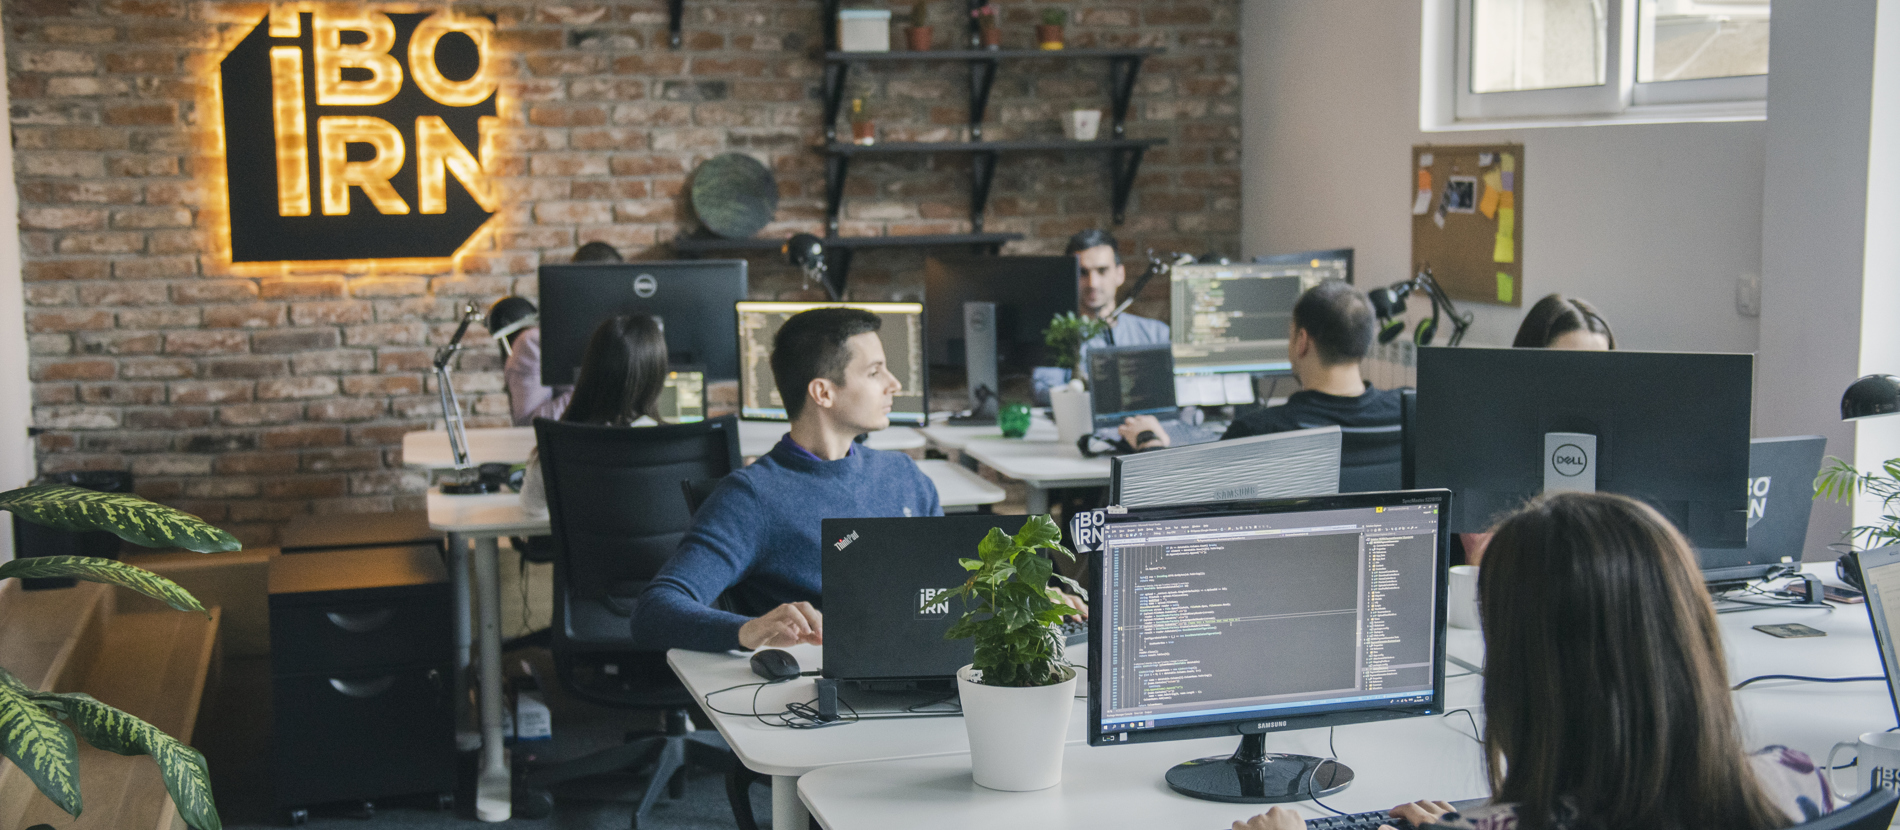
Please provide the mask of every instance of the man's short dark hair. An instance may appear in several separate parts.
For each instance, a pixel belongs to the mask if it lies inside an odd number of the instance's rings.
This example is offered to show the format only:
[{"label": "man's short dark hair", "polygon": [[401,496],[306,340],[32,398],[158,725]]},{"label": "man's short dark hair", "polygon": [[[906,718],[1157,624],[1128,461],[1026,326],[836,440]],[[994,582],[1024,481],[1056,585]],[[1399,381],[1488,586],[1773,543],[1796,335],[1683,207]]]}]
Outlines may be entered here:
[{"label": "man's short dark hair", "polygon": [[624,262],[623,257],[615,247],[608,243],[596,240],[585,243],[577,249],[573,261],[577,263],[609,262],[613,263]]},{"label": "man's short dark hair", "polygon": [[1321,361],[1333,365],[1360,361],[1368,354],[1375,334],[1376,325],[1372,308],[1366,295],[1342,280],[1328,279],[1306,291],[1298,300],[1293,310],[1293,323],[1314,339]]},{"label": "man's short dark hair", "polygon": [[812,380],[822,377],[841,384],[845,382],[844,371],[851,357],[847,341],[860,334],[879,331],[881,319],[867,310],[839,307],[825,307],[802,312],[788,319],[775,335],[770,362],[777,388],[789,418],[797,420],[806,402],[808,386]]},{"label": "man's short dark hair", "polygon": [[1100,246],[1106,246],[1116,252],[1116,261],[1120,263],[1120,258],[1117,240],[1107,231],[1097,228],[1092,228],[1075,234],[1069,239],[1065,251],[1067,255],[1073,256],[1092,248]]}]

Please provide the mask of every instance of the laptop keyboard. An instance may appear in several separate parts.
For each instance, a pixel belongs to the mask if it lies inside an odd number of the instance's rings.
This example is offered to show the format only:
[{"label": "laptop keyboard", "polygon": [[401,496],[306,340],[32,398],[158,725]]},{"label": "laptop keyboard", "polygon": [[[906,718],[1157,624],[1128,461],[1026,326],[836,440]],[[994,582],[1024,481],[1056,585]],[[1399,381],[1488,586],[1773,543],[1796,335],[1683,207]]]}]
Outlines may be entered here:
[{"label": "laptop keyboard", "polygon": [[1088,624],[1084,621],[1068,621],[1058,625],[1059,632],[1064,639],[1066,647],[1087,643],[1089,638],[1089,631]]},{"label": "laptop keyboard", "polygon": [[1185,423],[1179,420],[1166,420],[1161,422],[1162,429],[1166,432],[1172,447],[1188,446],[1219,441],[1221,433],[1202,425]]}]

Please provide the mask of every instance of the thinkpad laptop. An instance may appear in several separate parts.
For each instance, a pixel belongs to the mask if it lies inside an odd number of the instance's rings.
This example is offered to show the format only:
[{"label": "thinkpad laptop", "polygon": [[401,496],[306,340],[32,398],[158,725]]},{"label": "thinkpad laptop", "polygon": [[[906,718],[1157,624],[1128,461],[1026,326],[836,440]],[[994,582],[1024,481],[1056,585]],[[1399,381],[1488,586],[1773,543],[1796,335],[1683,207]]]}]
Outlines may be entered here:
[{"label": "thinkpad laptop", "polygon": [[849,682],[865,689],[898,690],[932,684],[951,687],[956,670],[972,662],[973,646],[970,640],[946,640],[943,635],[964,610],[961,600],[946,600],[925,606],[926,601],[968,579],[958,559],[975,557],[978,544],[994,527],[1012,535],[1019,531],[1028,517],[978,514],[940,517],[828,519],[822,521],[823,612],[825,616],[824,678]]},{"label": "thinkpad laptop", "polygon": [[1797,436],[1752,440],[1750,445],[1747,546],[1733,549],[1703,549],[1698,552],[1705,581],[1713,585],[1755,581],[1800,564],[1812,508],[1812,483],[1820,469],[1825,446],[1824,436]]}]

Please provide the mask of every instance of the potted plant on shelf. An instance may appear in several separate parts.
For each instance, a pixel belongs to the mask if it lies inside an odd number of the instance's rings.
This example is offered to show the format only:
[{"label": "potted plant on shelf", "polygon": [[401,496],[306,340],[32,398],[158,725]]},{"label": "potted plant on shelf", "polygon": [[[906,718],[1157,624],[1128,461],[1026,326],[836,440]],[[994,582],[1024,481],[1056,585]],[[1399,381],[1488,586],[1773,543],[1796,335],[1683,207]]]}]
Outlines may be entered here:
[{"label": "potted plant on shelf", "polygon": [[[92,746],[122,755],[152,756],[180,818],[194,830],[220,830],[221,823],[213,800],[205,760],[198,751],[137,718],[82,693],[37,691],[0,667],[0,752],[13,761],[42,794],[75,818],[82,810],[76,734]],[[23,520],[73,532],[102,530],[147,547],[181,547],[198,552],[240,550],[237,539],[191,515],[129,494],[98,492],[65,485],[39,485],[0,493],[0,508]],[[186,590],[166,578],[113,560],[78,556],[21,557],[0,565],[0,578],[70,578],[117,585],[165,603],[175,609],[209,613]]]},{"label": "potted plant on shelf", "polygon": [[976,25],[976,45],[993,50],[1000,48],[1001,32],[997,5],[991,3],[985,3],[972,9],[970,13]]},{"label": "potted plant on shelf", "polygon": [[960,596],[967,611],[946,633],[946,638],[974,640],[973,663],[958,671],[958,687],[971,749],[972,775],[978,785],[995,790],[1024,791],[1047,789],[1060,781],[1063,749],[1077,678],[1076,668],[1063,658],[1064,643],[1054,627],[1074,612],[1049,584],[1058,579],[1080,597],[1087,593],[1071,579],[1055,573],[1053,561],[1040,552],[1045,550],[1073,559],[1073,554],[1061,544],[1061,530],[1048,515],[1033,515],[1013,537],[994,527],[978,546],[978,558],[959,560],[970,575],[962,585],[928,599],[925,607]]},{"label": "potted plant on shelf", "polygon": [[1064,35],[1063,28],[1066,22],[1066,14],[1065,10],[1050,8],[1042,12],[1042,22],[1036,27],[1037,37],[1040,49],[1052,51],[1064,49]]},{"label": "potted plant on shelf", "polygon": [[1073,446],[1091,431],[1092,419],[1090,397],[1085,380],[1081,356],[1083,344],[1109,329],[1108,324],[1099,318],[1079,316],[1072,311],[1054,316],[1044,333],[1045,344],[1052,350],[1057,367],[1069,370],[1072,379],[1065,385],[1050,390],[1051,415],[1057,426],[1059,443],[1066,448]]},{"label": "potted plant on shelf", "polygon": [[851,108],[850,119],[853,143],[860,145],[871,145],[875,143],[875,126],[869,114],[864,111],[862,99],[853,99]]},{"label": "potted plant on shelf", "polygon": [[918,2],[913,5],[911,13],[911,25],[907,33],[909,48],[913,51],[931,51],[933,32],[928,19],[928,4],[924,2]]}]

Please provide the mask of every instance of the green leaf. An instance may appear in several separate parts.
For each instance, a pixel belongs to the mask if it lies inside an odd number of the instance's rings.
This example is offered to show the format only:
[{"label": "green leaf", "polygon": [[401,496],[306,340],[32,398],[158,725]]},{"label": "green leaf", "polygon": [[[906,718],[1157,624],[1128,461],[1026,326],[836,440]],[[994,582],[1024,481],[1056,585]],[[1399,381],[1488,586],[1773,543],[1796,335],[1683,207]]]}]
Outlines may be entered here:
[{"label": "green leaf", "polygon": [[195,830],[221,830],[221,823],[212,796],[208,770],[203,756],[196,750],[142,720],[82,693],[41,693],[33,696],[41,702],[57,702],[69,715],[76,731],[92,746],[121,755],[147,755],[152,757],[182,818]]},{"label": "green leaf", "polygon": [[1015,551],[1014,539],[999,528],[992,527],[990,531],[978,545],[978,554],[983,564],[995,564],[998,560],[1006,558]]},{"label": "green leaf", "polygon": [[65,485],[39,485],[0,493],[0,510],[10,511],[22,519],[68,531],[109,531],[128,541],[147,547],[179,547],[198,552],[229,551],[241,549],[241,543],[229,534],[187,513],[148,501],[132,494],[103,493]]},{"label": "green leaf", "polygon": [[1055,578],[1067,587],[1068,592],[1080,598],[1086,602],[1089,598],[1089,592],[1075,580],[1067,576],[1060,574],[1055,574]]},{"label": "green leaf", "polygon": [[113,560],[74,556],[47,556],[16,559],[0,565],[0,578],[12,577],[23,578],[69,577],[120,586],[160,601],[178,610],[210,614],[189,592],[168,579],[136,567]]},{"label": "green leaf", "polygon": [[1031,548],[1053,545],[1059,546],[1062,535],[1062,531],[1049,515],[1045,514],[1031,515],[1013,539],[1018,547]]},{"label": "green leaf", "polygon": [[982,567],[984,563],[980,560],[960,558],[958,563],[967,571],[975,571]]},{"label": "green leaf", "polygon": [[0,669],[0,755],[13,762],[44,795],[69,814],[78,818],[82,808],[78,774],[77,743],[71,732],[30,697],[33,692],[4,669]]}]

